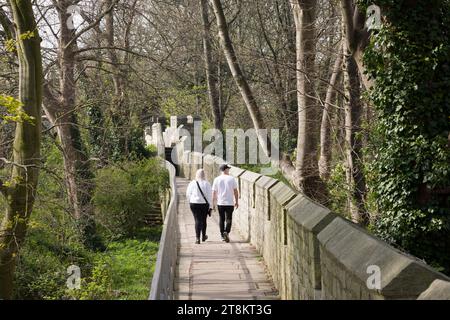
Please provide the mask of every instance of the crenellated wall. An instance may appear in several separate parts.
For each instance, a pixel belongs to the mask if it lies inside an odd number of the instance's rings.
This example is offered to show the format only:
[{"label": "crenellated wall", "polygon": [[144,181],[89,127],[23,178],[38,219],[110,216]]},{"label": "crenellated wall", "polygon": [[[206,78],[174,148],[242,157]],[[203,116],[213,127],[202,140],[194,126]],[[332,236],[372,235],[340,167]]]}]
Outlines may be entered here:
[{"label": "crenellated wall", "polygon": [[[450,278],[434,270],[416,258],[399,251],[351,222],[333,213],[328,209],[314,202],[305,196],[294,191],[282,182],[257,173],[233,167],[229,172],[237,180],[240,197],[240,205],[233,215],[233,225],[232,232],[239,232],[244,238],[252,243],[263,258],[282,299],[418,299],[450,299]],[[211,182],[219,173],[219,165],[225,161],[220,158],[195,152],[185,151],[183,142],[179,142],[174,147],[179,163],[180,176],[193,180],[197,169],[204,168],[207,178]],[[381,281],[377,287],[372,287],[378,271]]]}]

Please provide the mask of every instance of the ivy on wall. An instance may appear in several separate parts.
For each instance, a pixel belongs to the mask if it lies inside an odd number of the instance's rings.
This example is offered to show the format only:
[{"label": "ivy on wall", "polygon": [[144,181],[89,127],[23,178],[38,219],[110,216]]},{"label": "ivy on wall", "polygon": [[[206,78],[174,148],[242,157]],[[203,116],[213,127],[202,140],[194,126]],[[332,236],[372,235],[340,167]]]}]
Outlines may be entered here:
[{"label": "ivy on wall", "polygon": [[[377,154],[372,166],[375,176],[372,188],[376,195],[379,216],[374,226],[375,232],[384,239],[396,244],[443,271],[450,272],[450,157],[450,0],[415,1],[409,0],[379,0],[374,3],[382,9],[382,29],[372,35],[370,44],[365,51],[364,60],[366,71],[376,84],[370,93],[370,99],[376,110],[379,121],[376,128]],[[363,9],[374,2],[364,0],[359,2]]]}]

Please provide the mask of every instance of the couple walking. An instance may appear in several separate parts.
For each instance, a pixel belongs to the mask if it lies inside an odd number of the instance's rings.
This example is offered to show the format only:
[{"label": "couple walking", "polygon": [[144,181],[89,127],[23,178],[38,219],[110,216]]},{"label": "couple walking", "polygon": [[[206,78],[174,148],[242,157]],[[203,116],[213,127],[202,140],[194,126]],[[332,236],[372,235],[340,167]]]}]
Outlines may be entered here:
[{"label": "couple walking", "polygon": [[224,163],[220,167],[221,175],[215,178],[212,187],[205,177],[205,173],[203,169],[197,170],[195,180],[191,181],[188,186],[186,192],[186,196],[190,204],[190,207],[195,220],[196,244],[200,244],[200,235],[202,235],[202,242],[206,241],[209,237],[206,235],[207,221],[207,215],[211,216],[211,211],[217,206],[220,218],[219,222],[222,241],[229,242],[229,234],[231,230],[232,218],[233,210],[238,208],[238,193],[237,184],[234,178],[228,174],[231,167]]}]

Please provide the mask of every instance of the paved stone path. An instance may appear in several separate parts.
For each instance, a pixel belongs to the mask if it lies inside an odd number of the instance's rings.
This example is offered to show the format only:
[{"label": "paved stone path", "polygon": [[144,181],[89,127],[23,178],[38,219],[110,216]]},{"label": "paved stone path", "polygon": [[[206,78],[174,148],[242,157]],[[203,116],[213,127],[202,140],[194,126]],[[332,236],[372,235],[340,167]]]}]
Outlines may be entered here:
[{"label": "paved stone path", "polygon": [[175,297],[179,300],[201,300],[222,299],[245,300],[278,299],[278,294],[265,270],[262,259],[251,245],[243,241],[234,227],[230,235],[230,243],[226,243],[221,240],[218,222],[219,218],[217,210],[212,213],[212,217],[208,217],[207,235],[210,239],[200,244],[195,244],[195,238],[194,219],[185,196],[186,187],[189,181],[183,178],[177,178],[177,186],[179,201],[178,214],[180,234],[179,243],[179,254],[175,284]]}]

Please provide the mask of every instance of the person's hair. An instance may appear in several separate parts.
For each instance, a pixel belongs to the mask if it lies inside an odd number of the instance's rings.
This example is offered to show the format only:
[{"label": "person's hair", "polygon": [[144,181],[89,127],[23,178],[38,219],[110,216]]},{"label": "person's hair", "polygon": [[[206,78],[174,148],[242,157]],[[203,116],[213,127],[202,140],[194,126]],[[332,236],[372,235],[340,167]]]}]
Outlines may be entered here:
[{"label": "person's hair", "polygon": [[205,180],[205,174],[204,169],[199,169],[196,171],[195,180]]}]

